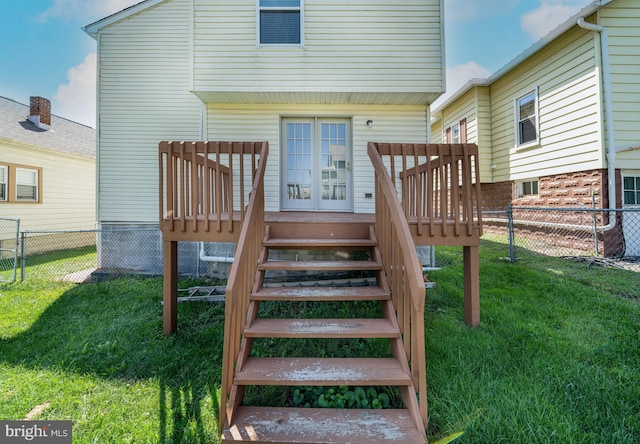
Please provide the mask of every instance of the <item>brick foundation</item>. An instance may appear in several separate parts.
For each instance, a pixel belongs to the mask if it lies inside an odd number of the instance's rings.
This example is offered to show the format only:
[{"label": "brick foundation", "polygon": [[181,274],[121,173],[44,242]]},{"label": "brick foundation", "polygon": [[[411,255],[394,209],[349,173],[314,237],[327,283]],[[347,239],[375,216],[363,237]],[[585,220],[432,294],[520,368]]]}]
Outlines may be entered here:
[{"label": "brick foundation", "polygon": [[[538,184],[538,196],[515,196],[514,182],[482,183],[482,211],[506,211],[509,205],[525,207],[556,208],[608,208],[609,203],[608,182],[608,172],[605,168],[557,175],[540,177]],[[600,234],[598,239],[600,250],[605,257],[616,256],[624,251],[622,231],[622,222],[621,218],[617,222],[616,227],[608,232]],[[551,212],[540,221],[560,224],[579,225],[583,224],[584,215],[566,212]],[[616,169],[616,208],[621,208],[622,204],[621,179],[621,172]],[[485,224],[485,232],[500,232],[506,230],[506,224]],[[608,213],[604,212],[597,215],[597,222],[598,226],[608,225],[609,221]],[[573,244],[576,248],[580,248],[580,237],[567,234],[566,242]],[[545,229],[530,229],[532,236],[544,236]],[[524,213],[520,215],[514,213],[514,219],[527,219],[531,216]]]}]

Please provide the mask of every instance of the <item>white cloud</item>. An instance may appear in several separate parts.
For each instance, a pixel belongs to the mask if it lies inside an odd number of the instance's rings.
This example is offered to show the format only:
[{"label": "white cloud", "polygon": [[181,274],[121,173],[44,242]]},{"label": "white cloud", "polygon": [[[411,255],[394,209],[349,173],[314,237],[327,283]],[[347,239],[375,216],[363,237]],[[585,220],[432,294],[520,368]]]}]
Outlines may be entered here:
[{"label": "white cloud", "polygon": [[445,0],[445,20],[448,22],[461,22],[470,20],[474,20],[495,15],[506,15],[517,6],[519,0]]},{"label": "white cloud", "polygon": [[54,108],[57,114],[71,120],[90,126],[95,127],[96,122],[95,118],[96,114],[96,73],[97,57],[96,53],[91,53],[87,55],[82,63],[69,69],[67,73],[68,83],[59,85],[56,93],[54,96]]},{"label": "white cloud", "polygon": [[490,71],[484,67],[473,61],[471,61],[464,64],[448,67],[446,71],[446,75],[447,89],[446,93],[434,102],[432,109],[436,108],[450,97],[469,81],[474,78],[486,78],[490,76]]},{"label": "white cloud", "polygon": [[60,18],[84,22],[99,19],[112,14],[140,2],[140,0],[54,0],[53,5],[47,10],[41,14],[38,18],[44,20],[51,18]]},{"label": "white cloud", "polygon": [[534,41],[539,39],[561,24],[574,14],[579,11],[581,7],[585,5],[585,0],[543,0],[540,6],[536,9],[523,15],[521,19],[521,26],[523,30],[531,36]]}]

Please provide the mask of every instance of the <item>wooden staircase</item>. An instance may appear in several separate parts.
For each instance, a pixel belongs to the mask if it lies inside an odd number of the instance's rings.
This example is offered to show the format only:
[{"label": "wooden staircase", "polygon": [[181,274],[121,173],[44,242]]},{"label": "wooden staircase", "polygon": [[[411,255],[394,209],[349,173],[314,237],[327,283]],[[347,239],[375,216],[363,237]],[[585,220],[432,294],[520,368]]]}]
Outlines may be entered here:
[{"label": "wooden staircase", "polygon": [[[283,222],[265,225],[255,281],[249,300],[246,323],[243,332],[224,419],[222,443],[242,441],[257,443],[426,443],[425,424],[419,408],[414,382],[381,256],[373,225],[368,223],[312,223]],[[242,401],[249,386],[278,386],[284,389],[303,386],[394,387],[401,395],[403,406],[393,409],[351,409],[245,406]],[[390,342],[389,355],[364,358],[344,357],[283,356],[259,357],[252,354],[253,342],[264,338],[298,338],[313,341],[342,340],[356,340],[360,338],[382,338]],[[308,319],[300,309],[295,319],[264,317],[259,305],[267,300],[271,304],[294,304],[312,301],[318,304],[364,300],[380,302],[380,319]],[[367,285],[323,285],[302,282],[295,286],[288,285],[271,286],[267,283],[271,274],[302,273],[349,273],[367,276]],[[284,251],[303,254],[311,251],[321,251],[334,259],[308,260],[273,260]]]}]

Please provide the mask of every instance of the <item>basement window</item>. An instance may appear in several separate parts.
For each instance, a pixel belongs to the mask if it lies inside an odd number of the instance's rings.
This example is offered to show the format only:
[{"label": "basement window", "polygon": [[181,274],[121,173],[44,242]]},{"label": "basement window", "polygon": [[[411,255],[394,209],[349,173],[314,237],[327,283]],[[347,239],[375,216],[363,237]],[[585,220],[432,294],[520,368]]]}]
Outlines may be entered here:
[{"label": "basement window", "polygon": [[516,198],[531,196],[538,196],[538,180],[536,179],[521,181],[516,184]]},{"label": "basement window", "polygon": [[302,17],[303,13],[302,0],[259,0],[258,15],[258,22],[259,44],[302,44]]},{"label": "basement window", "polygon": [[625,176],[623,180],[623,186],[624,190],[623,192],[625,205],[640,205],[640,176]]}]

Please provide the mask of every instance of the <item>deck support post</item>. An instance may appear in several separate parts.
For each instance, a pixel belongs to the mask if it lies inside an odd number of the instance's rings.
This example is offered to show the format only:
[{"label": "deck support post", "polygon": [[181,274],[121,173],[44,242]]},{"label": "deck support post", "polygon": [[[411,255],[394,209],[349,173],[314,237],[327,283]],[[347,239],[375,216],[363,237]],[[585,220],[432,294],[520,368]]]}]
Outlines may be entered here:
[{"label": "deck support post", "polygon": [[463,253],[464,277],[464,318],[466,323],[472,327],[478,327],[480,324],[480,300],[479,277],[479,246],[463,246]]},{"label": "deck support post", "polygon": [[163,326],[165,335],[169,335],[177,330],[177,301],[178,287],[177,283],[178,275],[178,257],[177,250],[178,242],[174,241],[163,241],[163,248],[164,264],[163,273],[164,277],[163,294]]}]

